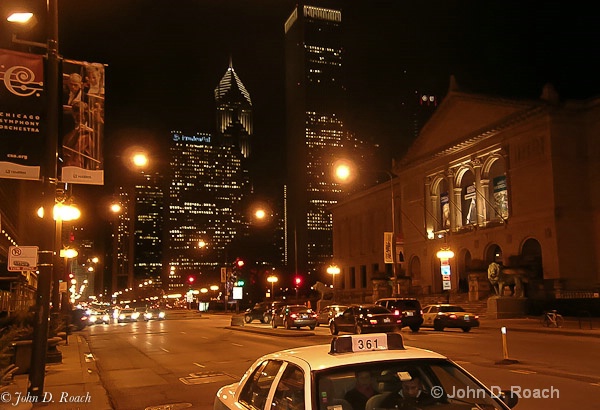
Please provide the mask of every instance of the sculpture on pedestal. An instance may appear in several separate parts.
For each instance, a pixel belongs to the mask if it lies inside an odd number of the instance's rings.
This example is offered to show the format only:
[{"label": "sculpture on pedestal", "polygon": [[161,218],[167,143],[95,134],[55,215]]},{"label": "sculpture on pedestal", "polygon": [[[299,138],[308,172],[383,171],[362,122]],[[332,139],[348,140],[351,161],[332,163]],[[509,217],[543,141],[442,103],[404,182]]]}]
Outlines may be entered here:
[{"label": "sculpture on pedestal", "polygon": [[498,263],[492,262],[488,267],[488,278],[497,295],[499,296],[503,296],[505,286],[509,286],[511,290],[511,296],[521,298],[525,296],[524,292],[523,283],[527,283],[527,279],[526,275],[518,273],[508,273]]}]

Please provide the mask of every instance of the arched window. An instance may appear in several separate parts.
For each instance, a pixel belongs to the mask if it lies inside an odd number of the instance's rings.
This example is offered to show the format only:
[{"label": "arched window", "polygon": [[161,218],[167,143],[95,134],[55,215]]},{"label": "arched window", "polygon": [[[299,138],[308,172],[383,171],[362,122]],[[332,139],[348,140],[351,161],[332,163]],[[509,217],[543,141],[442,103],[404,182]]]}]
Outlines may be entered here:
[{"label": "arched window", "polygon": [[486,221],[496,221],[508,219],[508,199],[508,190],[505,166],[503,161],[498,157],[493,159],[486,175],[486,180],[487,188],[486,192],[488,205],[486,208],[487,210]]}]

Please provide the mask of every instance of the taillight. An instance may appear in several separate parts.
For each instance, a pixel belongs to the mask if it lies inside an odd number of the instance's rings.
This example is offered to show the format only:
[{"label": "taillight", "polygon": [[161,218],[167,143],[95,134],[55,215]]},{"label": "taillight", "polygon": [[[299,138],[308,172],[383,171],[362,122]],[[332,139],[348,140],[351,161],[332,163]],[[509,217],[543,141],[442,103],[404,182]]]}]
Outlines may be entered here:
[{"label": "taillight", "polygon": [[474,319],[478,319],[479,317],[480,316],[476,315],[475,314]]},{"label": "taillight", "polygon": [[297,314],[293,313],[289,316],[293,319],[296,319],[297,318]]},{"label": "taillight", "polygon": [[457,319],[457,318],[456,314],[450,314],[448,317],[451,319]]},{"label": "taillight", "polygon": [[370,319],[369,321],[372,325],[376,325],[377,324],[377,320],[375,319]]},{"label": "taillight", "polygon": [[401,312],[399,310],[395,310],[394,313],[394,315],[399,316],[401,315]]}]

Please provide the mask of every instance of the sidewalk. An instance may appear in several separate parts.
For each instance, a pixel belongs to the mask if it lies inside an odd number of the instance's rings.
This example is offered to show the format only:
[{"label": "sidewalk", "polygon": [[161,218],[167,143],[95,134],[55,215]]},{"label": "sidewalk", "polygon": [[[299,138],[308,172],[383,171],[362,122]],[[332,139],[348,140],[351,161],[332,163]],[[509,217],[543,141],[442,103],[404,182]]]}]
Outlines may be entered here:
[{"label": "sidewalk", "polygon": [[27,409],[70,410],[113,410],[108,395],[99,378],[95,362],[91,355],[84,332],[78,332],[69,336],[69,345],[62,341],[58,347],[62,354],[62,363],[46,364],[46,373],[44,383],[44,395],[39,402],[33,402],[33,398],[27,395],[27,389],[29,381],[29,374],[15,375],[13,384],[3,388],[0,394],[0,410],[9,409],[23,410]]},{"label": "sidewalk", "polygon": [[528,332],[551,334],[557,334],[573,336],[600,337],[600,318],[584,319],[580,320],[576,318],[565,317],[564,325],[560,328],[546,327],[542,324],[540,317],[508,319],[490,319],[483,317],[480,320],[480,328],[497,329],[500,331],[501,327],[506,327],[507,331]]}]

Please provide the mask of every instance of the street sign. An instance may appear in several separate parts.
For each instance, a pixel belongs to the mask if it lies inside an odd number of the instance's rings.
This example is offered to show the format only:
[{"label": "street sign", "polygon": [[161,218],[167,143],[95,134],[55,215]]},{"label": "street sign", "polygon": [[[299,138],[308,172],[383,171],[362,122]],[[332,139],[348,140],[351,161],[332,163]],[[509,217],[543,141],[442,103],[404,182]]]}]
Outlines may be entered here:
[{"label": "street sign", "polygon": [[8,271],[20,271],[37,270],[38,260],[38,246],[10,246],[8,254]]}]

